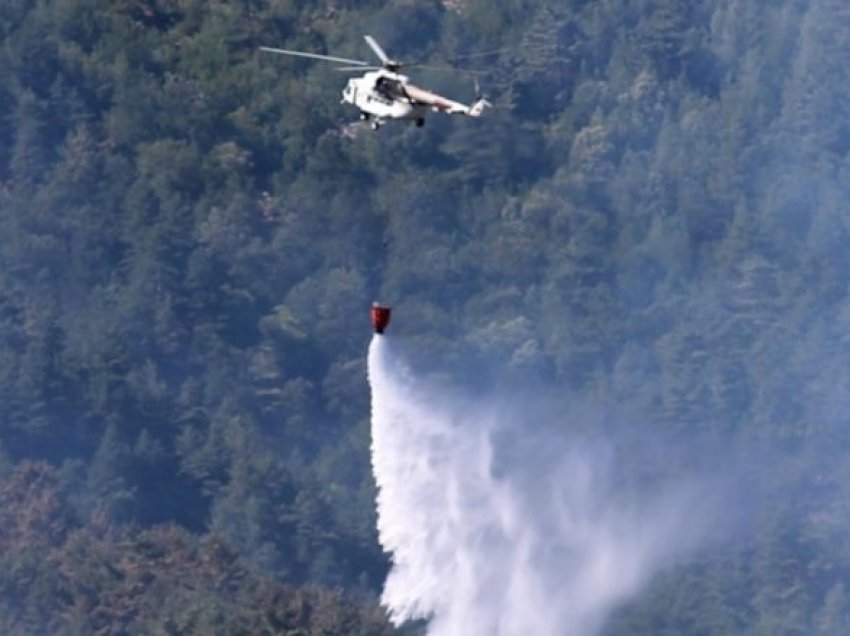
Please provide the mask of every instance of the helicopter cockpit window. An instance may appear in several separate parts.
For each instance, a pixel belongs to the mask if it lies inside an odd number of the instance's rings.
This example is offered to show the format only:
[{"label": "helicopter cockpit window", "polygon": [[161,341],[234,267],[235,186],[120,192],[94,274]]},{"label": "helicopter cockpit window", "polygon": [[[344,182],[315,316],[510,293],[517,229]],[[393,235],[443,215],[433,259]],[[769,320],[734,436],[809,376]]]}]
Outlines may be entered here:
[{"label": "helicopter cockpit window", "polygon": [[375,87],[378,92],[390,100],[403,96],[404,92],[401,83],[397,80],[391,78],[381,77],[377,81]]}]

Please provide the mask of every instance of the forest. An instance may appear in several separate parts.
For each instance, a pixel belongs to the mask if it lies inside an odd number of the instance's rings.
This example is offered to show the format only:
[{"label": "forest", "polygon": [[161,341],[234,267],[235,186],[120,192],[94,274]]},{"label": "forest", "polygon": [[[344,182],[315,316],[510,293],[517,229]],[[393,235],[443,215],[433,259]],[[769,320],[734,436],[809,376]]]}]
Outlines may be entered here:
[{"label": "forest", "polygon": [[[2,634],[285,634],[289,636],[420,634],[422,626],[392,628],[377,601],[389,564],[376,539],[365,356],[371,334],[367,307],[377,298],[393,304],[392,334],[425,373],[453,375],[470,388],[542,387],[571,399],[591,400],[649,422],[670,437],[728,449],[738,458],[741,489],[758,490],[742,539],[664,572],[607,623],[604,635],[841,635],[850,633],[850,294],[850,65],[850,6],[842,0],[115,0],[4,0],[0,5],[0,621]],[[478,120],[433,114],[421,129],[397,121],[374,131],[352,127],[358,113],[338,101],[346,77],[319,63],[261,53],[264,45],[370,60],[363,34],[372,34],[396,58],[473,69],[492,107]],[[470,75],[409,70],[415,82],[469,103],[474,91]]]}]

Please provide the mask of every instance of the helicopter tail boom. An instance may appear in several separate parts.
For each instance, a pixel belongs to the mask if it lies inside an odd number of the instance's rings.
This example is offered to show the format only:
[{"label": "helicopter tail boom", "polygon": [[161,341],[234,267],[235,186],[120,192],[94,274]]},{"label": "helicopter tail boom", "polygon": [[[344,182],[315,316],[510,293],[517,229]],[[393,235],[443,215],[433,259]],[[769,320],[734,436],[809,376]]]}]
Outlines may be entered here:
[{"label": "helicopter tail boom", "polygon": [[480,116],[483,112],[484,108],[491,105],[487,100],[480,99],[469,105],[454,101],[432,92],[422,89],[410,84],[406,84],[404,88],[407,96],[412,102],[427,105],[437,111],[444,112],[450,114],[461,114],[476,117]]}]

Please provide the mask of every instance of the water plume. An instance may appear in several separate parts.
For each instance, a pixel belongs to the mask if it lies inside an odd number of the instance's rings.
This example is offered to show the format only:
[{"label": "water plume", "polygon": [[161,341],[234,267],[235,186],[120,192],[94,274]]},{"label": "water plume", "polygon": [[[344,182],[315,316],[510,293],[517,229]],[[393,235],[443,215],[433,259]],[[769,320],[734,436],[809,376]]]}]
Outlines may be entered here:
[{"label": "water plume", "polygon": [[416,378],[395,354],[387,338],[375,337],[370,347],[368,367],[372,396],[372,460],[377,487],[378,527],[380,542],[393,561],[381,600],[397,625],[412,619],[427,619],[429,636],[562,636],[591,636],[598,632],[613,609],[639,592],[653,574],[700,544],[706,520],[695,501],[706,501],[693,482],[628,476],[619,468],[617,447],[608,440],[570,434],[563,424],[548,426],[521,401],[467,399]]}]

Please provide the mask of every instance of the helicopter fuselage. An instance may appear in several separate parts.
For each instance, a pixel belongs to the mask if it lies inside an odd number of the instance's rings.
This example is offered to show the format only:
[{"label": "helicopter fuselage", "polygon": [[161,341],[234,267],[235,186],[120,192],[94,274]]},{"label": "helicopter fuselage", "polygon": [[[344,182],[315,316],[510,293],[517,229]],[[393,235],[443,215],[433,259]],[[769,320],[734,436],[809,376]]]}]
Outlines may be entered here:
[{"label": "helicopter fuselage", "polygon": [[365,73],[362,77],[350,79],[342,93],[342,102],[351,104],[356,107],[364,114],[374,118],[378,121],[397,119],[421,120],[429,110],[429,105],[416,103],[409,97],[405,88],[409,81],[406,76],[382,69]]}]

